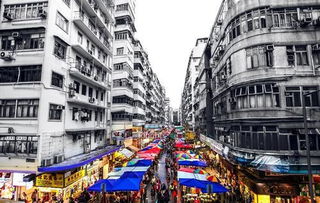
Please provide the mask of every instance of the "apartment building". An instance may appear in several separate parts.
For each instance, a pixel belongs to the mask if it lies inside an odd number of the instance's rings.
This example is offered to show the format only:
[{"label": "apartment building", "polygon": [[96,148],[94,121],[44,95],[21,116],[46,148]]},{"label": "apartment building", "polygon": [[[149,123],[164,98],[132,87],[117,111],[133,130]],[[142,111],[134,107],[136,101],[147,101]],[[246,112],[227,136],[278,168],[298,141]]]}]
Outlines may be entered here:
[{"label": "apartment building", "polygon": [[205,48],[207,44],[207,38],[201,38],[197,39],[196,44],[191,53],[189,59],[186,74],[183,92],[182,95],[182,125],[186,126],[190,129],[194,129],[195,126],[194,101],[195,92],[194,87],[199,71],[199,64]]},{"label": "apartment building", "polygon": [[[222,3],[211,32],[208,44],[211,48],[210,52],[203,55],[204,68],[198,79],[203,75],[210,74],[206,81],[212,83],[205,91],[212,91],[212,97],[206,100],[207,107],[211,102],[213,115],[204,117],[212,122],[213,131],[208,134],[208,125],[206,129],[208,138],[215,149],[229,164],[227,169],[236,171],[246,190],[251,192],[256,200],[264,198],[268,201],[293,201],[307,193],[307,179],[306,132],[310,139],[312,170],[314,174],[319,173],[320,165],[319,143],[320,139],[319,90],[320,79],[319,64],[320,49],[318,40],[320,23],[319,1],[313,0],[300,1],[296,0],[286,1],[277,1],[273,0],[261,1],[227,0]],[[304,131],[303,102],[306,108],[308,132]]]},{"label": "apartment building", "polygon": [[[112,53],[114,14],[114,5],[113,0],[1,0],[0,31],[1,46],[0,57],[0,171],[10,178],[14,173],[35,174],[42,172],[70,171],[62,176],[64,177],[71,176],[91,161],[102,158],[113,151],[115,147],[107,146],[111,133],[111,93]],[[37,186],[46,186],[40,184],[41,180]],[[64,188],[65,184],[58,186]]]}]

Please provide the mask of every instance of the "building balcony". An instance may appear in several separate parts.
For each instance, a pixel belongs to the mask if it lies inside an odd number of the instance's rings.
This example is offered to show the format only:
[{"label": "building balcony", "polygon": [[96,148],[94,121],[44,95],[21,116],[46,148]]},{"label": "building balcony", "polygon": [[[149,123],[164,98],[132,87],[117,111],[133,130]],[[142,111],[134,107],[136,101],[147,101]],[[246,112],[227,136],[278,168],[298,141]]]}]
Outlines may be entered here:
[{"label": "building balcony", "polygon": [[75,96],[70,96],[67,100],[68,103],[70,103],[85,106],[89,108],[101,108],[105,109],[106,107],[105,101],[101,101],[98,99],[92,98],[88,98],[90,97],[78,94],[73,95]]},{"label": "building balcony", "polygon": [[115,31],[122,31],[126,30],[130,31],[133,36],[134,32],[136,32],[135,27],[134,29],[133,25],[131,25],[127,23],[128,24],[116,24],[115,27]]},{"label": "building balcony", "polygon": [[133,113],[133,108],[135,108],[131,105],[126,103],[114,103],[112,104],[112,108],[111,112],[122,112],[122,111],[124,112]]},{"label": "building balcony", "polygon": [[70,75],[71,75],[88,83],[92,85],[106,90],[107,89],[111,89],[111,87],[110,83],[106,82],[107,81],[102,81],[101,77],[97,76],[92,75],[94,74],[87,75],[89,74],[84,70],[86,70],[88,69],[81,65],[76,65],[76,66],[71,68],[70,71]]},{"label": "building balcony", "polygon": [[93,61],[93,64],[106,69],[110,72],[112,71],[110,67],[108,67],[100,60],[97,57],[91,50],[87,50],[84,46],[79,43],[76,43],[70,46],[73,48],[73,49],[84,57],[90,60],[91,61]]},{"label": "building balcony", "polygon": [[141,59],[141,57],[134,57],[134,63],[141,64],[142,67],[144,64]]},{"label": "building balcony", "polygon": [[124,16],[129,16],[132,20],[134,23],[135,19],[135,17],[134,13],[130,10],[132,9],[127,9],[129,10],[125,10],[117,11],[115,13],[115,18],[123,17]]},{"label": "building balcony", "polygon": [[81,6],[82,4],[83,9],[87,11],[87,12],[90,16],[94,16],[98,19],[99,23],[99,27],[103,27],[110,28],[107,26],[109,25],[105,23],[104,19],[101,18],[100,14],[97,13],[98,8],[105,14],[111,23],[110,24],[114,22],[114,16],[113,9],[108,5],[103,1],[105,0],[95,0],[96,4],[92,3],[91,3],[87,0],[78,0],[80,4]]},{"label": "building balcony", "polygon": [[123,86],[119,86],[117,87],[113,87],[112,91],[112,95],[113,97],[116,96],[120,96],[125,95],[129,97],[133,98],[133,89],[129,87]]},{"label": "building balcony", "polygon": [[[105,52],[109,55],[112,55],[112,48],[109,42],[105,40],[104,41],[100,35],[99,37],[99,34],[98,29],[94,28],[89,26],[89,19],[88,17],[83,15],[79,12],[75,12],[74,14],[73,21],[76,26],[80,29],[81,29],[84,34],[95,44]],[[112,34],[109,32],[107,32],[109,38],[112,39]]]}]

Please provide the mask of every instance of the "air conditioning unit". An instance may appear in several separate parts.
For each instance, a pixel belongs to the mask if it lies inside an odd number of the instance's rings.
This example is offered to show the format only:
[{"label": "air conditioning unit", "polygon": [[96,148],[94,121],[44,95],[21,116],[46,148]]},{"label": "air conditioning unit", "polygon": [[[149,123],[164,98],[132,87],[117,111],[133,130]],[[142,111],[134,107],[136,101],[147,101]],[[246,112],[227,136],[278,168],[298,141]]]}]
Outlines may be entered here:
[{"label": "air conditioning unit", "polygon": [[288,58],[288,62],[294,62],[295,60],[295,56],[293,55],[289,55],[287,56]]},{"label": "air conditioning unit", "polygon": [[274,45],[267,45],[266,47],[266,51],[269,52],[273,51],[274,49]]},{"label": "air conditioning unit", "polygon": [[312,45],[312,50],[315,51],[319,51],[320,49],[320,45],[318,44],[314,44],[316,45]]},{"label": "air conditioning unit", "polygon": [[80,65],[80,70],[82,73],[86,73],[87,71],[87,67],[82,65]]},{"label": "air conditioning unit", "polygon": [[20,33],[18,32],[12,32],[12,37],[15,38],[19,38],[20,37]]},{"label": "air conditioning unit", "polygon": [[310,17],[303,17],[300,21],[300,25],[302,26],[306,26],[311,23],[312,23],[312,18]]},{"label": "air conditioning unit", "polygon": [[8,51],[3,51],[1,52],[0,53],[0,58],[6,61],[11,61],[15,59],[13,56],[13,54]]},{"label": "air conditioning unit", "polygon": [[55,164],[60,163],[64,160],[64,156],[62,155],[56,155],[55,157],[54,155],[53,162]]},{"label": "air conditioning unit", "polygon": [[93,55],[93,51],[92,50],[88,50],[88,53],[91,55]]},{"label": "air conditioning unit", "polygon": [[8,20],[10,21],[13,20],[13,16],[10,14],[12,13],[4,12],[3,17]]},{"label": "air conditioning unit", "polygon": [[225,74],[223,74],[219,77],[221,77],[221,80],[226,80],[227,78]]},{"label": "air conditioning unit", "polygon": [[218,21],[217,19],[217,25],[220,26],[224,23],[223,22],[220,18]]},{"label": "air conditioning unit", "polygon": [[47,13],[46,12],[43,8],[39,8],[38,13],[40,17],[45,18],[47,17]]},{"label": "air conditioning unit", "polygon": [[94,103],[95,102],[95,98],[91,97],[89,99],[89,103]]},{"label": "air conditioning unit", "polygon": [[76,89],[77,87],[78,86],[74,83],[70,83],[69,85],[69,89],[72,90]]},{"label": "air conditioning unit", "polygon": [[94,77],[95,82],[96,80],[97,82],[99,78],[96,74]]},{"label": "air conditioning unit", "polygon": [[76,95],[76,91],[74,90],[70,90],[69,93],[69,97],[74,97]]},{"label": "air conditioning unit", "polygon": [[53,163],[52,159],[43,159],[41,162],[41,166],[49,166],[53,164],[52,161]]}]

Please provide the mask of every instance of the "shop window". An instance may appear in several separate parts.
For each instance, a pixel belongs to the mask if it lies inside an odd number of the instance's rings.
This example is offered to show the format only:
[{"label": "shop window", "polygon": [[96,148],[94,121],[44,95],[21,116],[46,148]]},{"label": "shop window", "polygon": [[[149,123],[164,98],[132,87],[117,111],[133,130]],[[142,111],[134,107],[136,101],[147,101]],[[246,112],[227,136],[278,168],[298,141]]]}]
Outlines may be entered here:
[{"label": "shop window", "polygon": [[61,105],[51,104],[49,106],[49,120],[58,120],[60,121],[62,117],[62,110]]},{"label": "shop window", "polygon": [[0,67],[0,83],[7,83],[26,82],[36,82],[41,81],[41,73],[42,67],[37,65],[33,66],[24,66],[4,67]]},{"label": "shop window", "polygon": [[51,86],[52,85],[56,87],[63,88],[63,75],[59,74],[55,72],[52,72],[51,82]]}]

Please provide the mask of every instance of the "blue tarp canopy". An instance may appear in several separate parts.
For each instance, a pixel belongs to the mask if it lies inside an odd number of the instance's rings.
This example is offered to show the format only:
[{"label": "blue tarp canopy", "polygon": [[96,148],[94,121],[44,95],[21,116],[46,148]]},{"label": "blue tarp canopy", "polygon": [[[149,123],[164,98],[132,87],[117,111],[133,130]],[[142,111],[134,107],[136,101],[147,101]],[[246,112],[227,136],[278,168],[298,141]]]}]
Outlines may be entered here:
[{"label": "blue tarp canopy", "polygon": [[180,186],[181,185],[183,185],[189,187],[193,187],[201,189],[202,192],[207,193],[209,188],[210,191],[211,190],[212,193],[223,193],[228,191],[227,189],[220,184],[218,183],[207,181],[200,180],[194,179],[179,179]]},{"label": "blue tarp canopy", "polygon": [[122,176],[120,177],[121,179],[126,178],[142,178],[144,176],[145,172],[143,171],[127,171],[129,172],[124,172]]},{"label": "blue tarp canopy", "polygon": [[102,185],[105,184],[105,191],[108,192],[127,191],[136,191],[140,190],[140,185],[142,180],[142,176],[141,178],[122,177],[124,178],[114,179],[106,179],[100,180],[86,190],[89,190],[87,191],[102,192]]},{"label": "blue tarp canopy", "polygon": [[207,167],[207,165],[205,161],[195,160],[179,160],[178,163],[180,165],[191,166],[206,167]]},{"label": "blue tarp canopy", "polygon": [[118,179],[103,179],[98,181],[93,185],[91,186],[86,190],[96,192],[101,192],[102,190],[102,184],[105,184],[105,188],[107,189],[106,191],[111,188]]},{"label": "blue tarp canopy", "polygon": [[40,172],[51,172],[64,171],[74,169],[80,167],[98,159],[99,159],[120,149],[120,147],[112,146],[107,146],[102,149],[96,150],[86,154],[82,154],[77,156],[72,157],[60,163],[45,167],[39,167],[38,170]]},{"label": "blue tarp canopy", "polygon": [[162,140],[159,139],[157,139],[152,142],[153,143],[158,143]]},{"label": "blue tarp canopy", "polygon": [[129,161],[127,167],[143,166],[148,166],[152,165],[152,160],[142,159],[137,160],[135,163],[134,163],[130,161],[130,163]]},{"label": "blue tarp canopy", "polygon": [[152,146],[148,146],[144,148],[139,151],[145,151],[150,149],[154,147]]}]

